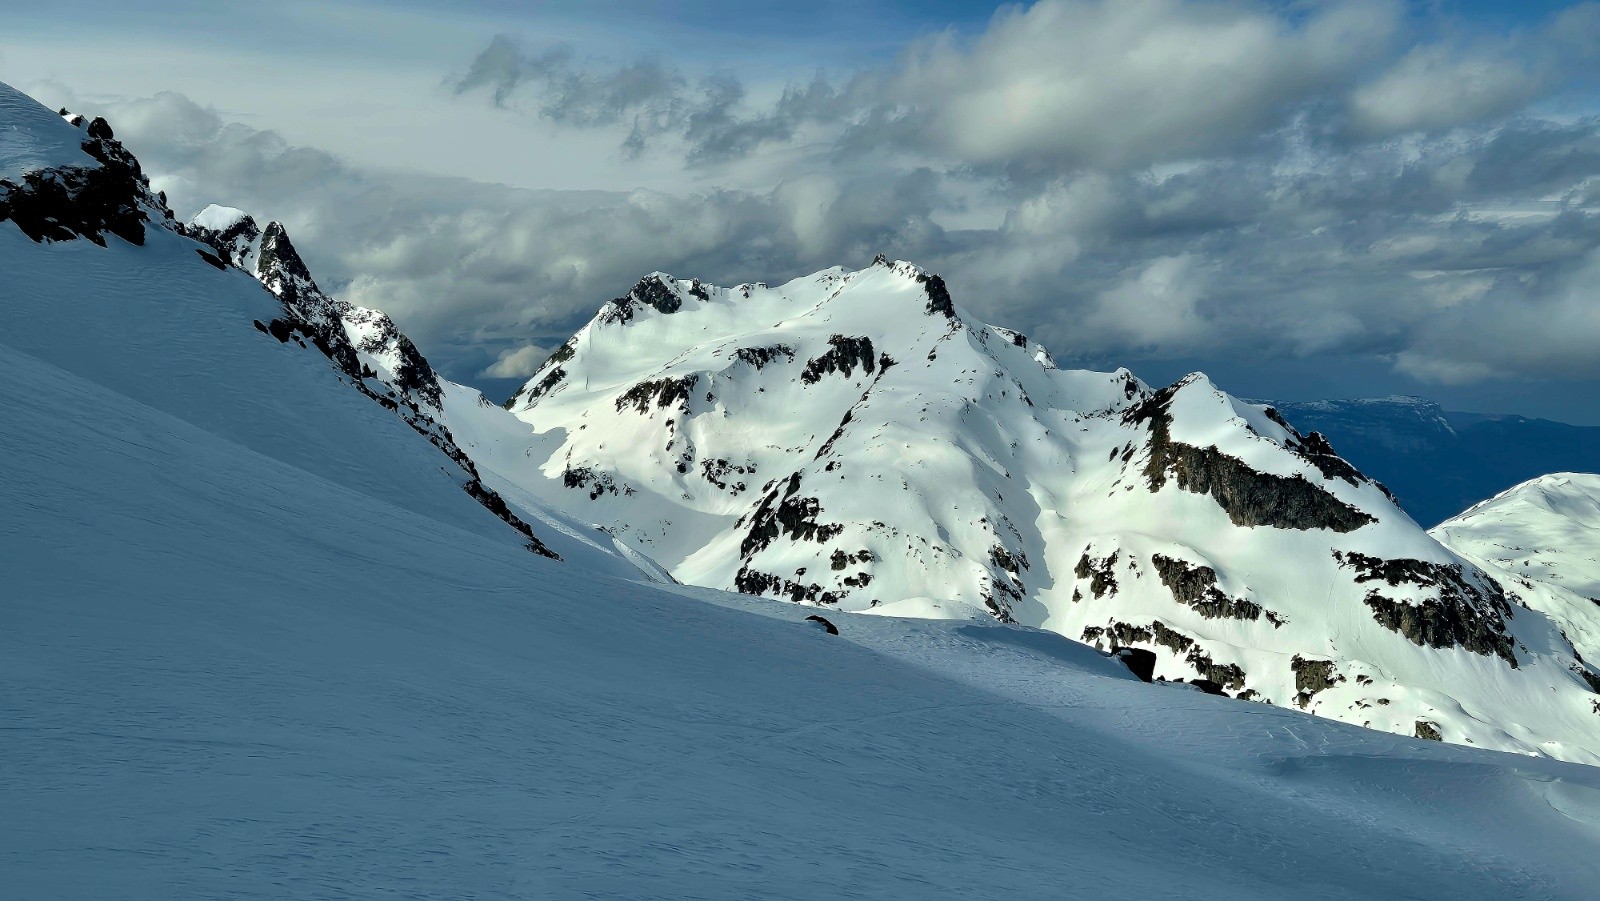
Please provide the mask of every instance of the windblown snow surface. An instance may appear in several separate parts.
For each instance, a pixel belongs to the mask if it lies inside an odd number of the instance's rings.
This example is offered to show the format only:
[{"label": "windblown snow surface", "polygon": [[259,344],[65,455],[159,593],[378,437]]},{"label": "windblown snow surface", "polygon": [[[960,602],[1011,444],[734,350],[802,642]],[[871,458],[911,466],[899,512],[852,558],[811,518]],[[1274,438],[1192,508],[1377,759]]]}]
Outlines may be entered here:
[{"label": "windblown snow surface", "polygon": [[840,636],[810,628],[795,604],[652,582],[602,541],[509,498],[561,562],[531,551],[524,535],[463,489],[470,478],[439,433],[386,408],[378,379],[363,392],[319,351],[257,330],[289,306],[245,272],[206,261],[200,244],[152,221],[141,247],[117,238],[36,242],[0,221],[0,742],[0,886],[17,898],[326,897],[717,897],[1587,898],[1600,875],[1600,772],[1587,766],[1415,740],[1169,685],[1145,685],[1095,650],[1043,631],[990,622],[908,620],[831,612]]}]

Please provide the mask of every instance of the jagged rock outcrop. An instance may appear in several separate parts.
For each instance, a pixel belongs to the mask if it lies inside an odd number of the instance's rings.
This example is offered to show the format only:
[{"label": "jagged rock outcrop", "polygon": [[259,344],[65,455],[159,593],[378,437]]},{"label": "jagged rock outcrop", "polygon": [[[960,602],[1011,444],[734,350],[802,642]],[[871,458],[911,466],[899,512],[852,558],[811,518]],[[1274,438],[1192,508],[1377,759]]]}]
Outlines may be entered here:
[{"label": "jagged rock outcrop", "polygon": [[73,160],[0,178],[0,222],[12,221],[34,242],[64,241],[82,238],[104,246],[107,234],[137,245],[144,244],[146,223],[169,228],[173,217],[162,194],[154,193],[138,161],[115,138],[111,127],[101,117],[88,120],[62,109],[60,116],[81,133],[81,162]]},{"label": "jagged rock outcrop", "polygon": [[354,388],[398,415],[463,471],[467,493],[526,539],[529,549],[546,556],[556,556],[494,490],[485,485],[477,468],[437,418],[443,398],[436,376],[412,343],[382,313],[353,307],[323,294],[280,222],[261,229],[241,211],[211,206],[187,226],[177,223],[162,194],[153,192],[139,162],[115,137],[110,125],[100,118],[87,120],[62,109],[57,122],[28,99],[0,85],[0,113],[10,118],[7,128],[33,128],[38,134],[27,143],[7,142],[0,151],[0,223],[12,222],[35,243],[84,239],[105,247],[108,235],[142,247],[150,227],[197,239],[195,265],[244,268],[282,303],[283,317],[253,324],[266,337],[321,351]]}]

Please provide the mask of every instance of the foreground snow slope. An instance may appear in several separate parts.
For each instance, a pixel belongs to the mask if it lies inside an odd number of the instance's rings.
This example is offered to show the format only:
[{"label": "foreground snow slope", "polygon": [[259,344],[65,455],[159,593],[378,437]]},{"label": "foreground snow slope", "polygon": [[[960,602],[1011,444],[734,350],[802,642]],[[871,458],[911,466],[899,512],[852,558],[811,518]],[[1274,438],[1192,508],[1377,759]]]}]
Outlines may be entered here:
[{"label": "foreground snow slope", "polygon": [[1046,629],[1099,646],[1148,649],[1162,678],[1211,681],[1227,693],[1398,733],[1600,763],[1599,673],[1580,660],[1548,605],[1532,611],[1518,586],[1503,585],[1429,536],[1375,483],[1340,458],[1319,434],[1301,434],[1271,408],[1233,399],[1199,373],[1155,391],[1127,372],[1063,371],[1029,338],[982,322],[952,300],[938,276],[881,257],[865,270],[830,269],[780,285],[717,286],[656,273],[606,305],[532,377],[507,406],[527,426],[517,435],[500,411],[446,401],[442,418],[476,460],[505,481],[637,544],[683,582],[846,610],[917,616],[981,615]]},{"label": "foreground snow slope", "polygon": [[[741,897],[1231,897],[1586,897],[1600,873],[1600,774],[1590,768],[1401,739],[1288,711],[1139,683],[1085,646],[1017,627],[840,616],[841,638],[805,627],[793,605],[600,578],[366,491],[357,472],[317,474],[28,354],[2,343],[0,530],[9,598],[0,609],[0,806],[0,880],[20,898],[314,895]],[[294,429],[293,420],[263,409],[263,423]],[[360,439],[358,425],[328,441]]]}]

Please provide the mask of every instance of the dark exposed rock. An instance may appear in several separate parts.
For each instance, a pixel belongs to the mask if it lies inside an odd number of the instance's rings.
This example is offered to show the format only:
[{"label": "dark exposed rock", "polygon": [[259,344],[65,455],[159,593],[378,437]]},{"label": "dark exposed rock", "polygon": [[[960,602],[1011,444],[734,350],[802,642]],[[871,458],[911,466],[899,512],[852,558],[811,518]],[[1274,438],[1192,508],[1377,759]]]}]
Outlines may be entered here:
[{"label": "dark exposed rock", "polygon": [[1215,681],[1203,678],[1196,678],[1189,680],[1188,684],[1193,685],[1204,693],[1221,696],[1226,696],[1222,685]]},{"label": "dark exposed rock", "polygon": [[601,495],[609,493],[614,496],[620,494],[612,474],[599,472],[587,467],[568,467],[563,471],[563,486],[569,489],[582,489],[588,492],[590,500],[597,500]]},{"label": "dark exposed rock", "polygon": [[790,361],[794,359],[796,351],[793,347],[781,343],[768,346],[737,349],[735,355],[737,359],[759,370],[765,367],[769,363],[781,358]]},{"label": "dark exposed rock", "polygon": [[437,374],[412,341],[398,329],[387,315],[379,311],[345,306],[341,314],[345,323],[360,330],[363,336],[355,346],[358,351],[371,355],[392,354],[391,384],[397,389],[414,397],[437,410],[442,409],[443,395]]},{"label": "dark exposed rock", "polygon": [[[664,315],[678,312],[682,306],[682,297],[662,276],[652,275],[641,279],[629,293],[608,303],[596,317],[602,324],[625,323],[632,321],[639,307],[649,307]],[[704,289],[696,282],[691,285],[690,293],[704,300],[707,295]]]},{"label": "dark exposed rock", "polygon": [[567,373],[561,365],[575,356],[576,339],[572,338],[554,351],[535,371],[546,373],[539,381],[530,385],[525,384],[521,390],[506,401],[503,405],[505,409],[514,409],[520,404],[529,404],[546,395],[565,378]]},{"label": "dark exposed rock", "polygon": [[825,543],[840,534],[845,527],[841,524],[824,524],[817,521],[822,511],[819,499],[796,496],[800,483],[800,474],[795,472],[784,486],[781,500],[777,485],[769,490],[753,517],[750,531],[741,543],[741,555],[746,558],[765,549],[782,534],[794,539]]},{"label": "dark exposed rock", "polygon": [[687,412],[689,399],[700,378],[696,373],[684,376],[642,381],[635,385],[617,399],[615,406],[618,413],[632,406],[640,413],[649,414],[653,408],[665,409],[676,405],[681,412]]},{"label": "dark exposed rock", "polygon": [[1030,565],[1025,554],[1019,551],[1012,553],[999,543],[990,548],[990,558],[992,563],[1007,573],[1016,574],[1030,569]]},{"label": "dark exposed rock", "polygon": [[830,454],[837,441],[842,437],[846,428],[852,421],[855,409],[853,405],[843,416],[839,424],[831,435],[820,447],[814,459],[820,459]]},{"label": "dark exposed rock", "polygon": [[[24,173],[18,182],[0,178],[0,222],[13,221],[33,242],[66,241],[81,237],[103,247],[107,232],[137,246],[145,243],[145,226],[154,212],[166,222],[172,218],[164,203],[152,193],[137,160],[111,137],[108,126],[100,130],[106,137],[89,136],[82,148],[101,165],[66,166]],[[90,126],[105,124],[97,119]]]},{"label": "dark exposed rock", "polygon": [[1323,529],[1347,533],[1377,520],[1299,475],[1288,477],[1260,472],[1213,446],[1202,448],[1173,440],[1170,436],[1170,403],[1184,381],[1156,393],[1124,415],[1126,424],[1150,423],[1149,457],[1144,470],[1151,491],[1159,490],[1171,476],[1183,490],[1212,497],[1237,526],[1264,526],[1296,530]]},{"label": "dark exposed rock", "polygon": [[1600,676],[1591,671],[1585,666],[1580,663],[1572,666],[1573,671],[1583,679],[1592,691],[1600,695]]},{"label": "dark exposed rock", "polygon": [[838,602],[839,596],[816,583],[802,583],[773,574],[752,569],[746,563],[735,576],[735,588],[741,593],[759,596],[774,596],[788,599],[796,603],[807,602],[823,605],[832,605]]},{"label": "dark exposed rock", "polygon": [[847,378],[851,376],[858,365],[870,374],[875,370],[875,357],[871,340],[865,337],[849,337],[835,334],[829,340],[831,350],[809,361],[801,374],[802,383],[809,385],[815,384],[826,374],[841,372]]},{"label": "dark exposed rock", "polygon": [[829,559],[832,571],[843,571],[851,566],[874,561],[876,557],[869,549],[863,549],[853,554],[848,554],[842,550],[835,550]]},{"label": "dark exposed rock", "polygon": [[[145,225],[157,217],[156,225],[183,235],[189,233],[174,221],[163,194],[152,193],[138,161],[114,137],[113,131],[102,118],[88,122],[83,150],[101,165],[43,170],[26,174],[20,184],[0,179],[0,221],[13,220],[32,240],[67,240],[80,236],[104,247],[107,232],[140,246],[146,241]],[[446,455],[469,477],[463,488],[475,500],[526,538],[530,551],[559,559],[510,508],[499,495],[482,484],[477,470],[446,427],[420,410],[406,394],[408,388],[427,396],[429,392],[419,385],[398,384],[399,398],[377,393],[362,380],[371,370],[361,364],[344,330],[342,316],[352,308],[332,300],[320,291],[280,225],[274,222],[262,236],[255,275],[282,304],[286,315],[253,326],[282,343],[313,347],[325,355],[356,390],[397,415],[413,430]],[[254,222],[245,216],[234,227],[219,234],[197,228],[198,236],[211,250],[195,248],[205,262],[220,269],[237,264],[244,247],[254,241]],[[403,359],[408,348],[437,391],[432,373],[410,342],[395,332]],[[246,230],[251,238],[239,241]]]},{"label": "dark exposed rock", "polygon": [[1291,668],[1294,674],[1297,693],[1296,702],[1303,709],[1308,706],[1312,697],[1319,692],[1344,681],[1344,677],[1336,673],[1336,662],[1331,660],[1310,660],[1296,655],[1291,662]]},{"label": "dark exposed rock", "polygon": [[1157,619],[1146,626],[1114,621],[1103,627],[1086,627],[1083,633],[1083,641],[1097,643],[1103,638],[1109,638],[1114,649],[1143,644],[1153,644],[1183,655],[1183,659],[1195,670],[1199,677],[1237,691],[1244,688],[1246,674],[1242,668],[1234,664],[1218,664],[1193,640],[1174,631]]},{"label": "dark exposed rock", "polygon": [[351,308],[334,300],[321,291],[281,224],[272,221],[262,233],[256,264],[256,274],[265,287],[280,300],[289,316],[303,326],[313,342],[340,370],[352,379],[360,380],[361,365],[355,349],[344,330],[343,317]]},{"label": "dark exposed rock", "polygon": [[255,220],[248,216],[241,216],[225,229],[213,229],[192,223],[182,227],[184,233],[209,246],[227,263],[244,269],[247,262],[247,255],[254,243],[261,235],[261,230]]},{"label": "dark exposed rock", "polygon": [[824,631],[830,635],[838,635],[840,630],[830,621],[825,618],[818,615],[810,615],[806,617],[806,622],[814,622]]},{"label": "dark exposed rock", "polygon": [[1275,407],[1269,405],[1264,408],[1263,412],[1266,417],[1294,435],[1299,435],[1299,433],[1282,415]]},{"label": "dark exposed rock", "polygon": [[[1118,551],[1113,551],[1109,556],[1102,558],[1093,558],[1086,549],[1074,571],[1078,579],[1090,579],[1090,592],[1097,600],[1107,593],[1115,593],[1118,585],[1113,569],[1118,557]],[[1075,595],[1073,600],[1080,600],[1079,596]]]},{"label": "dark exposed rock", "polygon": [[1302,457],[1315,465],[1325,478],[1340,479],[1354,486],[1366,481],[1365,477],[1354,467],[1337,455],[1328,440],[1319,432],[1314,431],[1305,437],[1295,449]]},{"label": "dark exposed rock", "polygon": [[997,326],[993,329],[1003,337],[1010,341],[1015,346],[1021,348],[1026,348],[1029,343],[1029,339],[1023,334],[1011,329]]},{"label": "dark exposed rock", "polygon": [[564,368],[557,366],[536,383],[529,388],[526,393],[526,399],[531,402],[543,396],[563,380],[567,374]]},{"label": "dark exposed rock", "polygon": [[1439,725],[1434,722],[1423,720],[1418,720],[1415,724],[1414,737],[1427,740],[1436,741],[1443,741],[1442,734]]},{"label": "dark exposed rock", "polygon": [[1433,590],[1436,596],[1417,602],[1389,597],[1376,588],[1370,589],[1364,600],[1378,623],[1419,645],[1437,648],[1459,647],[1484,656],[1497,655],[1517,669],[1513,640],[1507,630],[1506,619],[1514,614],[1503,589],[1491,579],[1481,576],[1477,585],[1468,580],[1460,564],[1440,564],[1406,558],[1386,560],[1359,553],[1332,552],[1341,566],[1356,569],[1356,583],[1380,581],[1395,587],[1406,585]]},{"label": "dark exposed rock", "polygon": [[940,315],[953,319],[956,315],[954,309],[953,302],[943,279],[936,275],[919,273],[917,279],[923,286],[928,298],[926,310],[930,315]]},{"label": "dark exposed rock", "polygon": [[755,463],[743,464],[732,464],[726,458],[701,461],[702,475],[708,482],[721,490],[736,493],[746,490],[746,483],[742,480],[734,481],[734,476],[753,475],[756,471]]},{"label": "dark exposed rock", "polygon": [[1188,652],[1186,659],[1202,678],[1216,682],[1223,686],[1235,690],[1244,688],[1246,673],[1237,664],[1217,664],[1196,645]]},{"label": "dark exposed rock", "polygon": [[1152,558],[1152,562],[1161,580],[1177,601],[1196,610],[1207,618],[1227,618],[1255,621],[1262,615],[1262,607],[1248,600],[1231,598],[1217,587],[1216,572],[1210,567],[1195,565],[1156,553]]},{"label": "dark exposed rock", "polygon": [[1177,653],[1185,653],[1195,645],[1193,640],[1171,629],[1159,620],[1153,620],[1150,627],[1153,643],[1170,649]]},{"label": "dark exposed rock", "polygon": [[1148,683],[1153,681],[1157,657],[1155,653],[1146,649],[1134,648],[1120,648],[1112,653],[1137,677],[1142,681]]}]

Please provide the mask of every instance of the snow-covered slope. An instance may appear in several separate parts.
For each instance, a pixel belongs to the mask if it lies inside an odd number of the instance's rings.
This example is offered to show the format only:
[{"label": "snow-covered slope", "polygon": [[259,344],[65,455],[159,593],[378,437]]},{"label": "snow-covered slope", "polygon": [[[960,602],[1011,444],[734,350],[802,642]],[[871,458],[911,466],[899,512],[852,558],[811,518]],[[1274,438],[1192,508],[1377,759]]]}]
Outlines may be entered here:
[{"label": "snow-covered slope", "polygon": [[1432,530],[1438,539],[1462,554],[1486,561],[1528,579],[1549,583],[1583,596],[1600,606],[1600,475],[1585,473],[1555,473],[1527,481],[1478,504]]},{"label": "snow-covered slope", "polygon": [[[1432,530],[1431,534],[1458,553],[1497,574],[1498,579],[1521,594],[1531,606],[1545,612],[1561,626],[1581,658],[1600,663],[1600,474],[1557,473],[1530,480],[1476,505]],[[1600,692],[1600,682],[1592,667],[1578,670]]]},{"label": "snow-covered slope", "polygon": [[[1585,898],[1600,875],[1600,777],[1590,768],[1383,735],[1283,710],[1138,683],[1116,662],[1049,633],[986,622],[922,622],[838,614],[839,637],[810,628],[793,605],[619,578],[615,557],[553,529],[538,532],[563,561],[528,552],[526,537],[464,488],[473,478],[396,390],[329,366],[336,339],[241,269],[212,264],[164,218],[137,221],[139,244],[111,234],[40,241],[0,218],[0,714],[0,881],[8,897],[1024,897]],[[57,198],[56,221],[87,222],[70,190]],[[487,409],[443,382],[445,405]],[[20,96],[0,85],[0,114]]]},{"label": "snow-covered slope", "polygon": [[953,302],[940,279],[911,264],[880,259],[863,271],[829,270],[779,286],[718,287],[656,273],[604,307],[507,404],[536,434],[487,436],[480,410],[446,407],[444,420],[486,466],[513,483],[633,541],[684,582],[850,610],[944,616],[975,610],[1096,644],[1152,650],[1163,679],[1204,679],[1239,697],[1288,705],[1387,731],[1600,762],[1600,719],[1593,690],[1557,622],[1524,608],[1519,597],[1432,539],[1316,434],[1302,435],[1271,409],[1234,400],[1198,373],[1157,391],[1125,372],[1061,371],[1043,348],[1016,332],[983,324]]},{"label": "snow-covered slope", "polygon": [[[1142,898],[1585,897],[1599,875],[1600,778],[1589,768],[1402,739],[1268,707],[1143,685],[1080,644],[1014,627],[842,617],[839,639],[805,627],[793,605],[699,594],[683,597],[557,563],[285,462],[18,350],[0,341],[3,478],[0,482],[0,551],[8,588],[0,613],[0,805],[0,879],[14,897],[476,896],[711,898],[938,897],[1103,898],[1109,889]],[[287,383],[278,396],[297,407],[341,397],[322,386]],[[297,431],[294,409],[257,409],[262,425]],[[333,448],[385,423],[357,418],[328,439]],[[150,346],[142,364],[175,375],[183,369]],[[194,401],[227,406],[234,398],[221,391]]]}]

